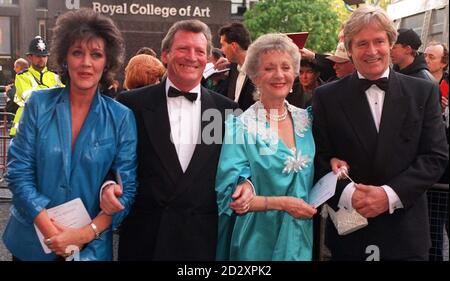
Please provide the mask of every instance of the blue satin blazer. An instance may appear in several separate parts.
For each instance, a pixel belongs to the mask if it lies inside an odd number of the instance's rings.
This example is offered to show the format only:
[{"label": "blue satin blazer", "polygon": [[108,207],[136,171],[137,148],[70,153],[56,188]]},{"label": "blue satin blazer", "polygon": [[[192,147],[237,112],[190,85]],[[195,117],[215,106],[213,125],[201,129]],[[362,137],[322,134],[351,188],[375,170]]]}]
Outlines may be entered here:
[{"label": "blue satin blazer", "polygon": [[[35,91],[28,101],[21,119],[16,137],[12,139],[8,153],[7,174],[6,178],[13,195],[10,219],[3,235],[4,244],[14,256],[22,260],[53,260],[57,257],[53,253],[45,255],[32,222],[44,208],[50,208],[71,200],[80,197],[92,219],[100,212],[99,201],[99,191],[109,170],[119,171],[123,186],[123,194],[119,199],[126,209],[114,215],[112,228],[116,228],[127,214],[134,199],[137,185],[136,180],[136,154],[137,134],[134,116],[130,110],[112,99],[97,92],[93,100],[91,107],[77,138],[74,148],[71,148],[71,119],[69,87]],[[102,233],[100,239],[93,240],[80,251],[80,260],[112,260],[112,232],[111,228]]]}]

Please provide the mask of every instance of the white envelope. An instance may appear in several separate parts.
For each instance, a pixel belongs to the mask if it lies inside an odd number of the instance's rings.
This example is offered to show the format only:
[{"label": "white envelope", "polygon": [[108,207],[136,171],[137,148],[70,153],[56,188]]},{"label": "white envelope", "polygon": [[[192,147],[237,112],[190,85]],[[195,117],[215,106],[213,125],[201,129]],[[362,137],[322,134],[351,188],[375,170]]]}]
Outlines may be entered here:
[{"label": "white envelope", "polygon": [[[53,219],[59,224],[63,225],[67,227],[75,228],[79,228],[84,226],[88,224],[92,221],[83,203],[80,198],[76,198],[63,204],[47,209],[48,216]],[[45,253],[49,254],[51,251],[44,242],[44,237],[43,235],[36,225],[34,225],[41,244]]]},{"label": "white envelope", "polygon": [[317,207],[324,203],[335,194],[336,186],[338,175],[334,174],[333,172],[329,172],[329,173],[322,177],[313,187],[310,192],[309,197],[309,204]]}]

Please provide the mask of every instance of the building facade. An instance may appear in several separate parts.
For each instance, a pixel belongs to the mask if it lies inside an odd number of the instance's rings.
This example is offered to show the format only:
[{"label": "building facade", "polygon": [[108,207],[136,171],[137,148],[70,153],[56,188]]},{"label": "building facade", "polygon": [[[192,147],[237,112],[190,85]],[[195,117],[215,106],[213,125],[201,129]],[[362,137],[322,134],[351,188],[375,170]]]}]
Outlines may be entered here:
[{"label": "building facade", "polygon": [[419,51],[422,51],[430,41],[448,42],[449,34],[449,0],[393,0],[391,4],[387,6],[387,12],[397,25],[398,28],[412,28],[415,32],[421,36],[422,45]]},{"label": "building facade", "polygon": [[98,12],[111,17],[116,23],[122,32],[126,42],[126,57],[127,61],[142,46],[152,47],[159,55],[161,41],[171,25],[178,20],[191,19],[198,19],[203,21],[211,28],[215,45],[218,46],[219,40],[217,33],[218,29],[223,25],[233,21],[241,21],[243,13],[255,0],[187,0],[183,1],[175,0],[100,0],[93,1],[88,0],[0,0],[0,61],[1,69],[0,86],[5,84],[14,77],[13,68],[13,61],[20,57],[25,57],[29,41],[37,35],[46,38],[50,45],[51,31],[58,16],[69,10],[84,8],[91,8]]}]

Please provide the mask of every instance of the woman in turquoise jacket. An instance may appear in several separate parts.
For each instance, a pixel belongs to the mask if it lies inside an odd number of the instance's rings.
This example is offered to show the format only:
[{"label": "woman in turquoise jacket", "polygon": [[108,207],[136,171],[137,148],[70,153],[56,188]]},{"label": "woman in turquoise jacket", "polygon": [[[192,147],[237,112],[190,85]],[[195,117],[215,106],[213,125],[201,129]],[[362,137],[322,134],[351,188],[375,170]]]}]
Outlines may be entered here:
[{"label": "woman in turquoise jacket", "polygon": [[[298,108],[289,104],[285,99],[291,89],[295,78],[299,72],[300,55],[297,47],[287,36],[279,34],[267,34],[260,37],[249,47],[243,69],[254,83],[260,94],[259,100],[238,117],[231,116],[225,123],[225,136],[220,157],[216,179],[216,187],[219,217],[217,260],[258,261],[262,260],[307,261],[312,259],[312,216],[316,213],[316,209],[307,203],[313,180],[313,164],[315,149],[311,126],[311,111]],[[232,201],[236,185],[253,184],[256,194],[249,205],[239,208]]]},{"label": "woman in turquoise jacket", "polygon": [[[11,216],[2,239],[15,260],[58,260],[73,254],[73,259],[88,260],[112,260],[112,229],[117,227],[127,213],[133,201],[136,189],[136,151],[137,135],[134,117],[129,109],[100,93],[99,88],[105,87],[122,64],[124,49],[122,36],[112,21],[108,18],[88,10],[83,9],[73,12],[69,12],[59,17],[53,32],[53,54],[67,87],[34,92],[26,104],[16,137],[11,142],[8,154],[7,179],[13,195]],[[92,221],[76,228],[68,227],[58,223],[49,216],[48,209],[62,204],[80,197]],[[111,214],[101,211],[99,195],[103,181],[111,170],[119,174],[122,182],[122,194],[119,199],[124,208],[115,214]],[[36,228],[42,233],[43,238],[39,240]],[[41,242],[51,251],[47,255]]]}]

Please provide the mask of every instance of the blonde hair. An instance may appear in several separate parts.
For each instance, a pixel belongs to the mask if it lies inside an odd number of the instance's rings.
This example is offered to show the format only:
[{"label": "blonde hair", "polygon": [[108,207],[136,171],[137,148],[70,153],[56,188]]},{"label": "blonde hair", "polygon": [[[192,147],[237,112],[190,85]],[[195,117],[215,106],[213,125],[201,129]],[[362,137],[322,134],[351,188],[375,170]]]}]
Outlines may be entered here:
[{"label": "blonde hair", "polygon": [[352,38],[358,33],[365,27],[370,24],[374,24],[378,25],[381,29],[386,31],[389,41],[391,47],[397,41],[397,31],[392,20],[389,17],[385,11],[379,7],[368,5],[357,9],[352,14],[349,20],[345,23],[344,30],[344,40],[345,46],[347,50],[351,50]]},{"label": "blonde hair", "polygon": [[158,83],[165,73],[165,69],[162,63],[156,58],[150,55],[145,54],[141,54],[135,56],[131,58],[128,64],[125,69],[125,75],[124,88],[129,89],[133,89],[141,87]]}]

